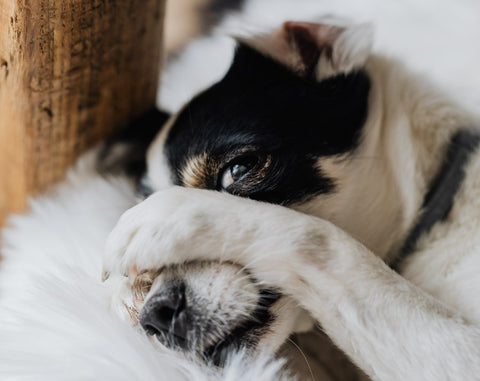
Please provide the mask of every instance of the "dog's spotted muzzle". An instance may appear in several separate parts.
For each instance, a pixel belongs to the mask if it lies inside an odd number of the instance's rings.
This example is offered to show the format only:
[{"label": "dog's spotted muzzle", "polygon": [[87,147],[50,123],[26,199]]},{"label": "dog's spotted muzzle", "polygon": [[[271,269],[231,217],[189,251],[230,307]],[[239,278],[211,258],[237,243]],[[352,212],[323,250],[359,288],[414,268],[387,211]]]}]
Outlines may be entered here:
[{"label": "dog's spotted muzzle", "polygon": [[164,270],[154,283],[138,317],[141,326],[147,334],[152,335],[167,347],[200,356],[207,362],[222,366],[231,352],[242,348],[250,350],[255,348],[260,338],[267,332],[274,318],[270,308],[281,296],[273,290],[258,288],[246,273],[235,265],[211,264],[196,264],[197,268],[186,270],[186,266],[177,266]]}]

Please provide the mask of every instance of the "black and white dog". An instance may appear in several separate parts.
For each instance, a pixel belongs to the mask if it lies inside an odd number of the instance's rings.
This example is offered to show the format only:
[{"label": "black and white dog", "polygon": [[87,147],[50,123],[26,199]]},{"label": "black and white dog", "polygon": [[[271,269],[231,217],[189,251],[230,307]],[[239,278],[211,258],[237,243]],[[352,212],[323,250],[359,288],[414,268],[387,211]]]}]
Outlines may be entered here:
[{"label": "black and white dog", "polygon": [[124,214],[108,239],[104,261],[105,277],[122,283],[112,306],[164,344],[221,363],[227,351],[244,345],[250,352],[276,351],[292,332],[308,330],[316,321],[332,340],[365,374],[374,379],[471,380],[480,375],[480,276],[480,185],[479,120],[445,97],[422,78],[412,75],[398,62],[371,53],[372,31],[367,25],[341,26],[289,21],[271,33],[239,41],[232,67],[221,81],[196,97],[168,122],[149,149],[145,181],[153,194]]}]

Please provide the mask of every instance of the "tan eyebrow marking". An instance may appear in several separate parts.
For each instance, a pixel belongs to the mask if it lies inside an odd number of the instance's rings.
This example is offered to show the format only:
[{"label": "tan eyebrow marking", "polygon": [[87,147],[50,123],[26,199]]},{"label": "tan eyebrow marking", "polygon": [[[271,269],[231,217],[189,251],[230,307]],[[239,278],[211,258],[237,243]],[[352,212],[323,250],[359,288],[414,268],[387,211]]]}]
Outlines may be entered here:
[{"label": "tan eyebrow marking", "polygon": [[189,158],[181,171],[181,177],[183,185],[187,187],[200,188],[208,188],[208,179],[212,177],[218,171],[220,167],[220,163],[215,161],[205,153]]},{"label": "tan eyebrow marking", "polygon": [[[254,146],[245,146],[227,153],[226,154],[223,161],[214,159],[212,156],[205,152],[201,154],[192,157],[187,160],[180,172],[181,184],[186,187],[199,188],[205,189],[210,188],[209,184],[209,180],[218,174],[223,164],[245,153],[254,152]],[[272,159],[268,154],[264,167],[258,171],[256,181],[261,180],[266,172],[271,163]]]}]

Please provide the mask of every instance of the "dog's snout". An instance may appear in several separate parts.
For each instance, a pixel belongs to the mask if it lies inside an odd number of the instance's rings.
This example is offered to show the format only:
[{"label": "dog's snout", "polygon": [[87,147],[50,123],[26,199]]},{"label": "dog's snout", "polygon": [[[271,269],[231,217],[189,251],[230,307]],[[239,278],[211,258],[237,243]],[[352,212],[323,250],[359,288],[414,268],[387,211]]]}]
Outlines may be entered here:
[{"label": "dog's snout", "polygon": [[144,330],[149,334],[165,338],[170,342],[176,346],[184,347],[186,344],[186,339],[188,327],[186,308],[185,284],[175,284],[164,288],[150,298],[144,306],[140,315],[140,323]]}]

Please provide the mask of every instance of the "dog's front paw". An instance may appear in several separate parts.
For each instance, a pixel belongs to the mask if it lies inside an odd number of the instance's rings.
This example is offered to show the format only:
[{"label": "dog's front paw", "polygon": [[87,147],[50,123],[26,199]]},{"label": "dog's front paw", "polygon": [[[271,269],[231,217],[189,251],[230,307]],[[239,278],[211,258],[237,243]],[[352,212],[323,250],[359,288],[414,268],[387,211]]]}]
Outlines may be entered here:
[{"label": "dog's front paw", "polygon": [[247,266],[254,275],[263,280],[274,285],[294,273],[292,266],[310,265],[314,257],[318,260],[329,253],[329,243],[336,234],[337,228],[323,220],[294,211],[284,207],[246,199],[219,192],[179,187],[174,187],[155,193],[143,202],[125,212],[108,238],[104,260],[104,277],[110,273],[127,275],[132,272],[159,269],[169,265],[189,262],[197,260],[212,261],[228,261]]},{"label": "dog's front paw", "polygon": [[185,262],[202,257],[201,245],[202,237],[208,236],[212,230],[211,225],[216,221],[214,210],[219,210],[214,207],[216,198],[209,194],[215,192],[188,189],[179,187],[173,187],[156,193],[146,200],[125,212],[120,219],[108,238],[104,258],[104,278],[111,272],[127,275],[131,270],[158,269],[166,265]]}]

